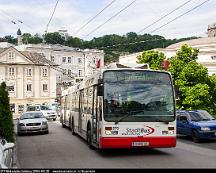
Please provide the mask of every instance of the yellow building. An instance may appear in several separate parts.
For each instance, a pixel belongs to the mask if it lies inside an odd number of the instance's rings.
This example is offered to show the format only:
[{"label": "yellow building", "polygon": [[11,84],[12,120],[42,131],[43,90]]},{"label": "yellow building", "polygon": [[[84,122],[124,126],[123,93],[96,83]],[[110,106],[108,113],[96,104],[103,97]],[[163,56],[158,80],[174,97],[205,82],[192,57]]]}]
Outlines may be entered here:
[{"label": "yellow building", "polygon": [[27,105],[33,104],[54,103],[56,96],[56,71],[54,68],[58,65],[48,60],[41,54],[32,52],[24,51],[19,51],[13,47],[8,48],[0,48],[0,83],[4,81],[6,82],[8,89],[10,100],[11,109],[15,118],[22,112],[26,109]]}]

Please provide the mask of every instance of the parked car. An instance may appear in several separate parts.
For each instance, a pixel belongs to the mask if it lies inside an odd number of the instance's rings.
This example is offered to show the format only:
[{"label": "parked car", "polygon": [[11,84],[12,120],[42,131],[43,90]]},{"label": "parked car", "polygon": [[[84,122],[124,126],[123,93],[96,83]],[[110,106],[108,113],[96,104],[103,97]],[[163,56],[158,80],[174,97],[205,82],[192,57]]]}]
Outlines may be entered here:
[{"label": "parked car", "polygon": [[44,116],[48,119],[53,119],[55,121],[57,117],[57,113],[56,111],[51,109],[49,106],[43,105],[32,105],[27,107],[27,111],[41,111]]},{"label": "parked car", "polygon": [[48,124],[47,120],[40,111],[34,111],[30,112],[26,112],[22,114],[18,120],[17,125],[17,131],[18,135],[29,133],[31,133],[38,132],[47,134],[49,133],[48,128]]},{"label": "parked car", "polygon": [[14,160],[14,154],[15,144],[13,143],[9,143],[4,139],[0,138],[0,169],[6,169],[10,168],[9,169],[13,168],[13,165],[15,161]]},{"label": "parked car", "polygon": [[203,110],[195,110],[187,111],[183,110],[181,111],[177,111],[177,133],[189,136],[191,136],[194,142],[199,142],[203,139],[216,139],[216,122],[215,118],[210,115],[207,111]]}]

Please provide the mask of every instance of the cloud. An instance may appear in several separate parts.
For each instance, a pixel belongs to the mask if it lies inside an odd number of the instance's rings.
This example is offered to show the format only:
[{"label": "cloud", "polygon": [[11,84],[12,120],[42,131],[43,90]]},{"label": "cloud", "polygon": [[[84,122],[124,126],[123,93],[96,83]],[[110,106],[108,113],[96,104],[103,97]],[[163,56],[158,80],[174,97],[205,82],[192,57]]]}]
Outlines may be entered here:
[{"label": "cloud", "polygon": [[[22,0],[12,1],[0,0],[0,36],[11,35],[15,36],[17,29],[20,27],[23,33],[28,31],[32,34],[38,33],[43,34],[50,17],[55,4],[56,0],[30,0],[26,1]],[[123,35],[129,32],[137,32],[143,28],[179,6],[188,0],[176,0],[137,0],[134,4],[120,14],[112,20],[90,35],[86,39],[91,39],[95,37],[111,34],[116,34]],[[85,1],[87,0],[72,1],[60,0],[56,10],[56,12],[49,26],[49,31],[54,32],[63,27],[66,28],[71,35],[76,31],[91,18],[94,16],[108,4],[112,0],[97,0]],[[151,33],[164,36],[167,38],[177,38],[191,36],[198,34],[205,33],[209,24],[216,22],[214,17],[216,12],[214,8],[216,3],[214,1],[210,1],[199,8],[153,33]],[[104,22],[134,0],[116,0],[111,6],[102,13],[93,21],[79,32],[76,36],[83,37],[98,26]],[[192,0],[192,1],[165,19],[152,26],[153,27],[147,29],[141,34],[150,32],[156,28],[175,18],[177,16],[182,14],[193,7],[205,0]],[[24,25],[21,24],[17,25],[12,24],[13,17],[23,21]],[[2,10],[3,10],[12,17],[2,14]]]}]

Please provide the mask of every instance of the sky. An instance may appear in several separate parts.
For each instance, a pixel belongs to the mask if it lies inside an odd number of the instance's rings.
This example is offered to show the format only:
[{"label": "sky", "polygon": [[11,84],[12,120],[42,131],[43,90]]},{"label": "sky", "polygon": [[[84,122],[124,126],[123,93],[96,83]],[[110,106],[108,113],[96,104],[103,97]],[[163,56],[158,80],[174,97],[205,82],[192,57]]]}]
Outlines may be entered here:
[{"label": "sky", "polygon": [[[49,25],[48,32],[55,32],[61,29],[67,29],[69,35],[86,40],[90,40],[95,37],[112,34],[124,35],[129,32],[139,32],[139,31],[188,1],[189,0],[137,0],[129,7],[123,11],[121,13],[91,34],[88,34],[102,24],[129,4],[135,0],[116,0],[105,10],[81,30],[79,30],[84,24],[98,13],[110,3],[114,0],[59,0],[57,7],[52,20]],[[46,26],[50,18],[57,0],[0,0],[0,37],[8,35],[16,36],[16,31],[20,28],[23,33],[30,33],[33,35],[37,33],[41,35],[45,33]],[[216,22],[216,0],[211,0],[194,10],[168,24],[160,29],[153,32],[152,31],[165,24],[205,1],[206,0],[191,0],[191,1],[162,20],[156,23],[139,34],[151,33],[153,35],[160,35],[170,39],[194,36],[207,37],[207,26]],[[18,20],[22,21],[23,23],[18,22]],[[15,25],[12,21],[16,23]]]}]

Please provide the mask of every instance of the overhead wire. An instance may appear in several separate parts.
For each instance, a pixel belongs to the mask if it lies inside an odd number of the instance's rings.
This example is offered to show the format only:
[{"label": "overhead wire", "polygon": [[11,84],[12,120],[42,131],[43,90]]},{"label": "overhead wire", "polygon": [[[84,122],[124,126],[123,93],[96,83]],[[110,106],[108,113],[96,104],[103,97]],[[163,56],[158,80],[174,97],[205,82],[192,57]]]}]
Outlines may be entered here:
[{"label": "overhead wire", "polygon": [[209,1],[211,0],[205,0],[205,1],[196,6],[182,14],[169,21],[161,26],[155,29],[148,33],[150,34],[158,30],[171,23],[185,15],[194,10],[200,7]]},{"label": "overhead wire", "polygon": [[118,12],[112,16],[107,20],[105,22],[98,26],[90,32],[85,36],[84,35],[83,39],[89,36],[89,35],[93,33],[107,23],[117,16],[122,12],[128,8],[137,1],[135,0],[133,1],[127,5],[122,9]]},{"label": "overhead wire", "polygon": [[152,26],[160,21],[173,13],[187,4],[193,0],[189,0],[185,2],[173,10],[161,17],[155,21],[148,25],[143,28],[136,33],[140,33]]},{"label": "overhead wire", "polygon": [[76,31],[72,34],[75,35],[78,33],[91,22],[104,11],[116,1],[117,0],[112,0],[109,4],[105,6],[102,10],[93,17],[90,19]]},{"label": "overhead wire", "polygon": [[49,25],[52,20],[53,17],[56,10],[57,6],[59,2],[59,0],[57,0],[52,13],[50,18],[46,26],[45,32],[49,31],[48,30]]},{"label": "overhead wire", "polygon": [[[148,33],[149,34],[150,34],[158,30],[172,22],[183,16],[196,9],[200,7],[209,1],[211,0],[205,0],[205,1],[201,3],[189,10],[173,19],[163,25]],[[166,38],[162,38],[160,39],[146,40],[129,43],[121,44],[116,44],[104,47],[100,47],[100,48],[104,48],[115,47],[123,45],[128,45],[142,43],[152,41],[156,41],[163,40]],[[186,5],[186,3],[190,3],[188,2],[192,0],[190,0],[186,2],[180,6],[175,9],[179,8],[178,9],[184,5]],[[160,20],[162,18],[161,16]]]}]

